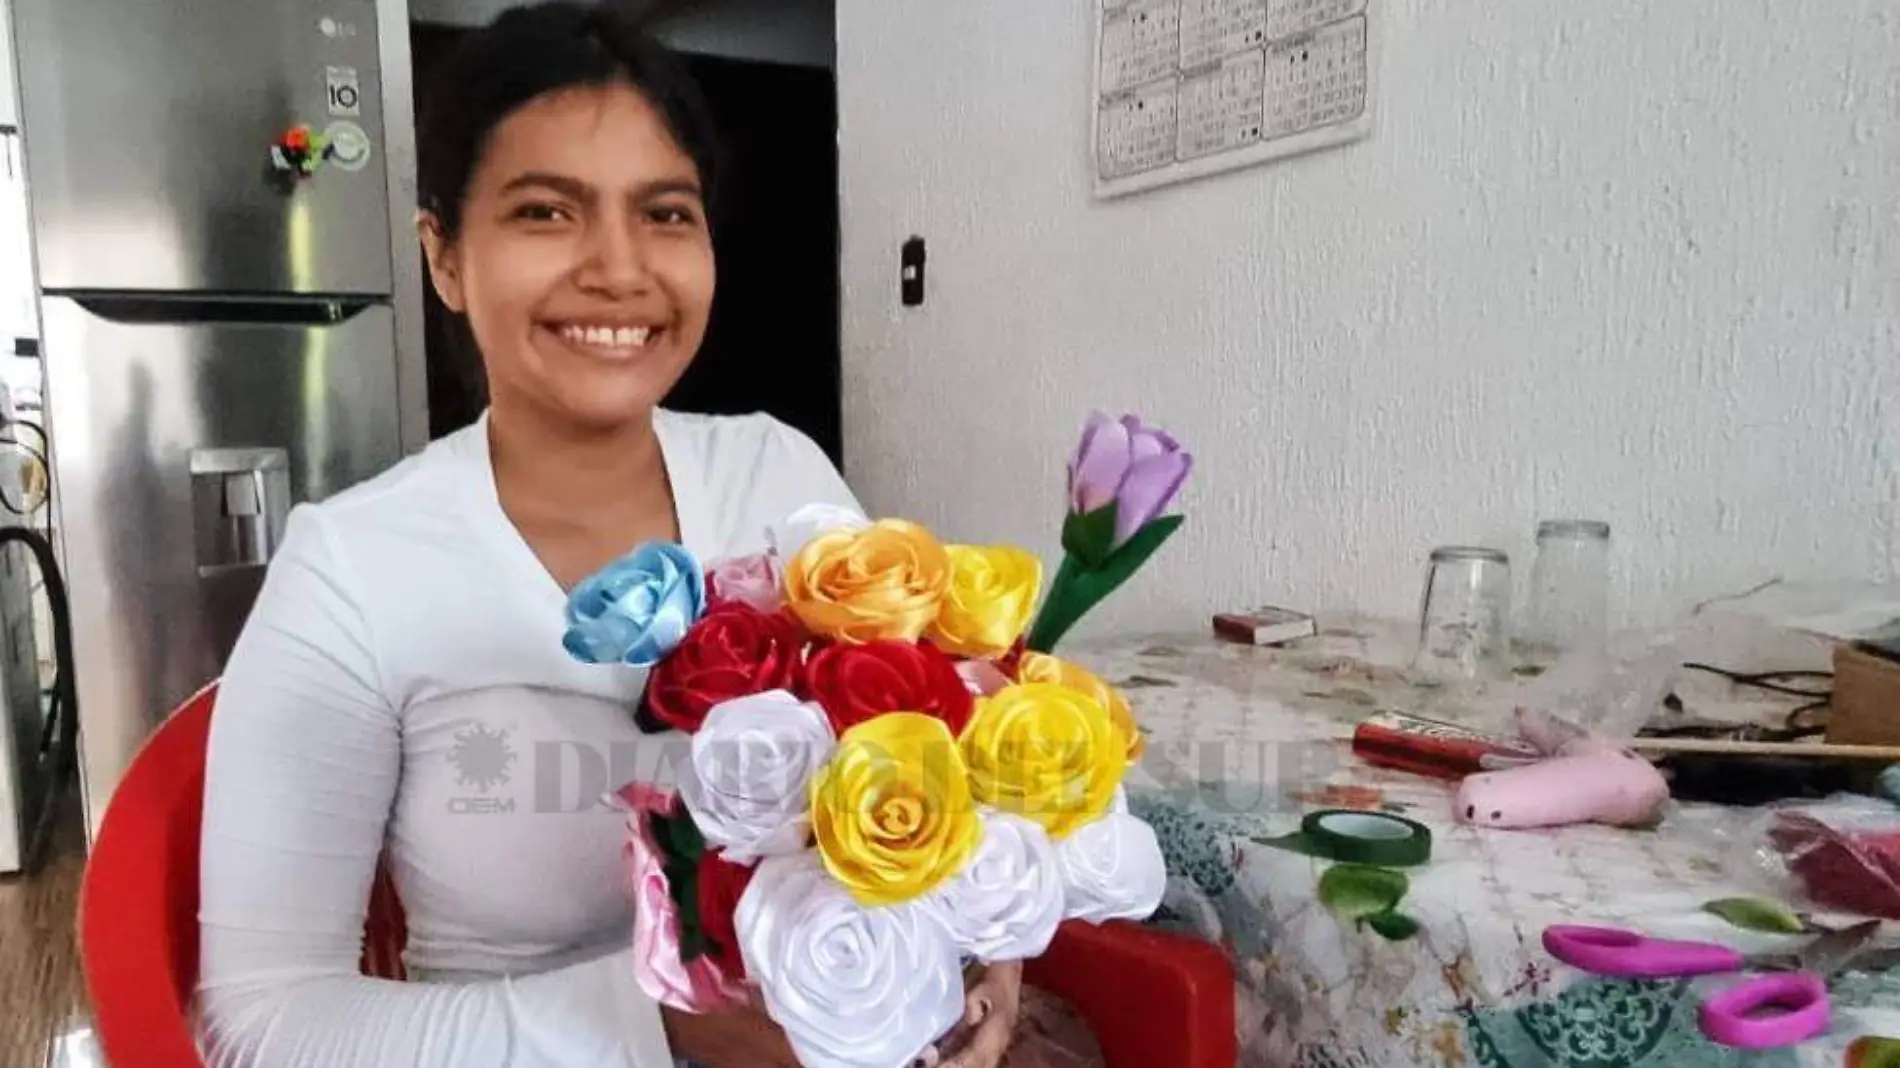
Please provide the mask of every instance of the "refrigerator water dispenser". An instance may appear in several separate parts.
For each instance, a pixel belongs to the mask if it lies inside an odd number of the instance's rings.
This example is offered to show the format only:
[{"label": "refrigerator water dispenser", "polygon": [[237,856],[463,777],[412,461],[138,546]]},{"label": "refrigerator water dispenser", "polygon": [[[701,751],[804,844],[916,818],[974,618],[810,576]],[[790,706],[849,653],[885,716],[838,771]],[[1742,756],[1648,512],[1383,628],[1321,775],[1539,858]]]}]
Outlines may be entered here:
[{"label": "refrigerator water dispenser", "polygon": [[282,448],[195,449],[191,455],[198,572],[202,577],[267,565],[282,535],[291,501],[288,455]]}]

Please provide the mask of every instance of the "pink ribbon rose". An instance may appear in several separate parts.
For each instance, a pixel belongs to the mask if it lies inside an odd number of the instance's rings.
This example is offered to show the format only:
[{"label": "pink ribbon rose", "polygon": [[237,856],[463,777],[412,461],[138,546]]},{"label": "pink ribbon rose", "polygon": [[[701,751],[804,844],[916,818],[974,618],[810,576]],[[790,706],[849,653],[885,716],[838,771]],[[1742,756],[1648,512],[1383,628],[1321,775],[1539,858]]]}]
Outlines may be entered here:
[{"label": "pink ribbon rose", "polygon": [[686,1012],[703,1013],[748,1000],[746,984],[724,974],[711,956],[703,955],[688,964],[681,960],[677,911],[663,868],[663,856],[653,835],[650,816],[657,814],[671,818],[682,812],[675,795],[650,784],[635,782],[622,787],[614,796],[619,806],[627,812],[627,836],[622,850],[635,910],[633,938],[635,978],[642,990],[661,1004]]},{"label": "pink ribbon rose", "polygon": [[777,612],[782,604],[778,570],[775,559],[769,551],[719,560],[710,565],[707,576],[708,597],[713,603],[735,601],[747,604],[765,613]]}]

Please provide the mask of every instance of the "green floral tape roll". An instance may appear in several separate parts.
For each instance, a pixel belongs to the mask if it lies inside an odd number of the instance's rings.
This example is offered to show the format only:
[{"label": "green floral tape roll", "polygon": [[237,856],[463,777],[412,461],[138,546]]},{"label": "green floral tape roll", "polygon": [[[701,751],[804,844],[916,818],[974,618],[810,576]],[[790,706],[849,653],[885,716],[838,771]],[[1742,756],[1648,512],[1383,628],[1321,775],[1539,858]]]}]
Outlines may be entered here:
[{"label": "green floral tape roll", "polygon": [[1277,839],[1263,840],[1264,844],[1336,862],[1398,868],[1422,865],[1430,859],[1432,847],[1431,831],[1421,823],[1389,814],[1341,809],[1315,811],[1304,817],[1300,832]]}]

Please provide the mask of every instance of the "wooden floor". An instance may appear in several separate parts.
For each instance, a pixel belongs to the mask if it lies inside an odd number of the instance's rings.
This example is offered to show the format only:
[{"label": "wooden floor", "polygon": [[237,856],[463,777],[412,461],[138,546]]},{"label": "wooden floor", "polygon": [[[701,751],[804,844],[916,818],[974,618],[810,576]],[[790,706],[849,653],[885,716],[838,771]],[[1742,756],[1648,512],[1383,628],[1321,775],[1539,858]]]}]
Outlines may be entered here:
[{"label": "wooden floor", "polygon": [[17,875],[0,876],[0,1020],[0,1068],[105,1068],[92,1036],[76,942],[75,919],[84,854],[84,838],[77,801],[65,805],[66,821],[53,855],[43,870],[28,878]]}]

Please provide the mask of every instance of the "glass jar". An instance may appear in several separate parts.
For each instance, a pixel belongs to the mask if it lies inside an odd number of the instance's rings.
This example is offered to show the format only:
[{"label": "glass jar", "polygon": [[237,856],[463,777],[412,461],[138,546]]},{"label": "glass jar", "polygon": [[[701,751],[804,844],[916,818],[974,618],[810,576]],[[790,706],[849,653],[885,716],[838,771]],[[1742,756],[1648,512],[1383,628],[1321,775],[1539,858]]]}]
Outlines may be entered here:
[{"label": "glass jar", "polygon": [[1539,523],[1526,619],[1521,632],[1521,654],[1527,662],[1546,666],[1572,650],[1599,648],[1606,637],[1607,623],[1608,575],[1611,526],[1605,521],[1576,519],[1553,519]]},{"label": "glass jar", "polygon": [[1421,606],[1418,647],[1413,666],[1415,680],[1428,684],[1450,684],[1490,680],[1504,673],[1509,650],[1511,583],[1508,555],[1499,550],[1485,547],[1448,546],[1434,549],[1430,555]]}]

